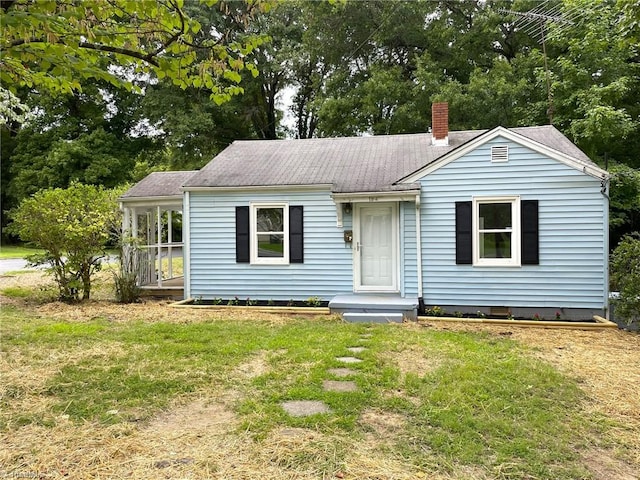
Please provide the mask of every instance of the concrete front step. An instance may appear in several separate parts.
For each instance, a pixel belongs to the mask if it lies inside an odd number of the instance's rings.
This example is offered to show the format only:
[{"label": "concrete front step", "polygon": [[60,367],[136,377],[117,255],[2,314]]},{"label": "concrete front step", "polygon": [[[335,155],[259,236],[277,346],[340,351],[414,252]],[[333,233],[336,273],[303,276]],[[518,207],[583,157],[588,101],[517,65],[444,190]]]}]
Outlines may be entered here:
[{"label": "concrete front step", "polygon": [[378,313],[356,312],[346,312],[341,315],[345,321],[353,323],[402,323],[404,319],[403,313],[397,312],[382,312]]},{"label": "concrete front step", "polygon": [[350,295],[338,295],[331,300],[328,305],[332,313],[336,313],[341,314],[346,321],[355,322],[380,323],[401,322],[405,319],[410,320],[417,320],[418,298],[406,298],[394,295],[352,294]]}]

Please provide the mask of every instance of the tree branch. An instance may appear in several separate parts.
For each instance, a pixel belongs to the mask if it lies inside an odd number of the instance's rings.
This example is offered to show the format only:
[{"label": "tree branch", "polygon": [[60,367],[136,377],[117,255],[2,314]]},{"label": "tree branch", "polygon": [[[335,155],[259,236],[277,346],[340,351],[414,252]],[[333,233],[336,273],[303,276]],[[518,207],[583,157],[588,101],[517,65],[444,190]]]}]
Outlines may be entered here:
[{"label": "tree branch", "polygon": [[[139,51],[106,45],[96,44],[82,41],[78,43],[79,48],[120,54],[125,56],[142,60],[156,67],[159,67],[159,63],[155,60],[156,52],[144,53]],[[15,40],[10,44],[8,48],[19,46],[32,43],[51,43],[43,39],[33,38],[28,39],[21,39]],[[54,43],[65,45],[64,42],[59,41]]]},{"label": "tree branch", "polygon": [[184,34],[185,30],[185,19],[183,13],[176,3],[171,2],[172,6],[174,7],[180,18],[181,22],[181,28],[165,42],[154,52],[149,54],[151,58],[154,57],[164,50],[173,43],[178,40],[179,37]]},{"label": "tree branch", "polygon": [[156,54],[154,53],[145,54],[141,52],[133,50],[105,45],[100,45],[87,42],[80,42],[78,47],[87,49],[107,52],[120,54],[126,56],[139,59],[144,61],[156,67],[159,67],[159,63],[154,58]]}]

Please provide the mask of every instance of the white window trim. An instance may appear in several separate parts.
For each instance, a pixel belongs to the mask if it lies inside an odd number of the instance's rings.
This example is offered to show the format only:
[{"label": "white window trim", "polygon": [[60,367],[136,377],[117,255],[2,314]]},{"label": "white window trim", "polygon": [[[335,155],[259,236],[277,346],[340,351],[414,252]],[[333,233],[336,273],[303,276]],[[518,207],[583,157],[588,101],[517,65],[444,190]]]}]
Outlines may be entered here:
[{"label": "white window trim", "polygon": [[[250,263],[257,265],[289,265],[289,204],[285,202],[281,202],[277,203],[273,202],[258,202],[254,203],[250,203]],[[257,210],[263,208],[283,208],[283,257],[258,257],[258,251]]]},{"label": "white window trim", "polygon": [[[521,237],[520,196],[492,196],[490,197],[473,197],[473,214],[472,218],[473,238],[473,265],[485,267],[521,267]],[[489,203],[512,203],[512,235],[511,240],[512,254],[512,258],[480,258],[480,235],[478,222],[479,216],[479,205]]]}]

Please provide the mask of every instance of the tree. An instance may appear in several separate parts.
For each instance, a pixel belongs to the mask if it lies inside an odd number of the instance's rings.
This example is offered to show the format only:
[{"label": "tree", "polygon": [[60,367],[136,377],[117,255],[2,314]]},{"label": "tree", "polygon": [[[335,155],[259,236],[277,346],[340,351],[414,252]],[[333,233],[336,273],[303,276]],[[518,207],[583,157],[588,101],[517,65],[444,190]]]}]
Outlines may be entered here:
[{"label": "tree", "polygon": [[40,191],[29,198],[23,200],[13,214],[12,228],[21,239],[45,250],[45,254],[32,256],[28,259],[35,264],[49,265],[48,271],[53,275],[58,288],[60,301],[77,301],[82,291],[82,299],[90,299],[92,277],[100,268],[102,259],[105,255],[104,248],[118,222],[120,213],[116,201],[119,191],[76,183],[65,189],[49,189]]},{"label": "tree", "polygon": [[626,320],[629,324],[640,321],[640,236],[637,232],[633,235],[626,235],[612,253],[610,266],[611,270],[611,285],[612,289],[618,292],[619,296],[615,301],[615,315]]},{"label": "tree", "polygon": [[[0,43],[0,79],[5,87],[14,92],[20,86],[66,93],[81,89],[81,80],[91,78],[107,81],[119,86],[133,87],[132,78],[168,78],[180,88],[205,87],[211,92],[210,98],[217,103],[221,103],[242,92],[240,72],[247,69],[257,75],[255,65],[248,60],[248,55],[267,38],[261,35],[236,35],[232,28],[203,32],[201,24],[186,13],[183,0],[132,1],[128,0],[85,0],[78,2],[15,0],[3,0],[0,5],[0,22],[3,26]],[[256,13],[269,9],[273,0],[256,0],[238,4],[219,3],[221,11],[232,19],[233,26],[245,25]],[[208,7],[218,4],[218,0],[200,0]]]},{"label": "tree", "polygon": [[612,247],[618,244],[622,237],[629,232],[640,231],[640,171],[623,164],[612,164],[609,169],[611,175],[610,180],[610,243]]},{"label": "tree", "polygon": [[49,94],[45,92],[31,92],[24,96],[24,101],[37,115],[15,132],[2,128],[3,139],[11,142],[2,148],[3,187],[2,196],[4,210],[14,208],[24,198],[42,189],[51,188],[66,188],[74,181],[111,188],[132,180],[131,176],[138,157],[144,152],[147,159],[159,146],[151,139],[131,134],[141,118],[142,96],[113,86],[107,83],[83,81],[83,91],[70,94]]}]

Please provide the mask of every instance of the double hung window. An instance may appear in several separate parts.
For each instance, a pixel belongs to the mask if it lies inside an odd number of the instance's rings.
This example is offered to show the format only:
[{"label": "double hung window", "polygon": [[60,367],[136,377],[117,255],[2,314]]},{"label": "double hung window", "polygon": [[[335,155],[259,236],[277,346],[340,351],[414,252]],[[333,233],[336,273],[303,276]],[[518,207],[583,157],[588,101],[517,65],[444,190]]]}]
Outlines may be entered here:
[{"label": "double hung window", "polygon": [[289,210],[287,204],[252,204],[250,220],[251,228],[251,263],[262,264],[289,264]]},{"label": "double hung window", "polygon": [[483,266],[520,266],[520,204],[519,197],[502,197],[492,198],[476,197],[473,201],[473,205],[474,265]]}]

